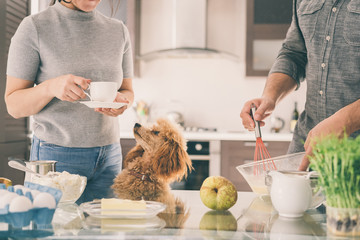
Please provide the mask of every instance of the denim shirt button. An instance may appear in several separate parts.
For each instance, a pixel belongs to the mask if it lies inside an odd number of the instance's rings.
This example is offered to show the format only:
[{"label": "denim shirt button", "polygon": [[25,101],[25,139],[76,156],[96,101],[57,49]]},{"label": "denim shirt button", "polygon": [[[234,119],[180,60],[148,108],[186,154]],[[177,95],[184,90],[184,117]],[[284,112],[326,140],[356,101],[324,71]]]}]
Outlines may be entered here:
[{"label": "denim shirt button", "polygon": [[326,40],[329,41],[331,37],[330,36],[326,36]]},{"label": "denim shirt button", "polygon": [[331,9],[333,10],[331,11],[336,12],[337,10],[337,8],[335,7]]},{"label": "denim shirt button", "polygon": [[322,63],[321,66],[323,68],[325,68],[326,64],[324,63]]},{"label": "denim shirt button", "polygon": [[321,90],[320,89],[319,93],[322,97],[323,94],[323,91]]}]

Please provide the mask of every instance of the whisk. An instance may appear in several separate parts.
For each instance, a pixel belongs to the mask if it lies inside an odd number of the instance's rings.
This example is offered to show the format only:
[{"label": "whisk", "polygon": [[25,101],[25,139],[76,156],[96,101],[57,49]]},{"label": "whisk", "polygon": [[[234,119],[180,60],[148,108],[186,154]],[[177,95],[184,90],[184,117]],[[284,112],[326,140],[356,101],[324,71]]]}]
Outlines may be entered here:
[{"label": "whisk", "polygon": [[259,122],[254,119],[254,115],[256,110],[256,106],[252,102],[251,107],[251,117],[253,118],[255,125],[255,131],[256,143],[254,157],[254,163],[255,161],[254,170],[254,175],[259,175],[262,166],[263,170],[263,171],[274,170],[276,170],[276,166],[269,153],[265,145],[262,140],[261,135],[260,126]]}]

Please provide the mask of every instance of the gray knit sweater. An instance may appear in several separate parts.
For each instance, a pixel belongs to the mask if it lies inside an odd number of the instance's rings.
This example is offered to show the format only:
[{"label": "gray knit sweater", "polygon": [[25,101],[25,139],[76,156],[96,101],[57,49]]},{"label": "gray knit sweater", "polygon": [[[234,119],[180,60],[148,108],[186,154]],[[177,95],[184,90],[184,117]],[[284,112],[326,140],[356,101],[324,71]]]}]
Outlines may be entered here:
[{"label": "gray knit sweater", "polygon": [[[110,81],[117,82],[120,88],[123,78],[131,78],[133,70],[132,55],[128,30],[122,22],[105,16],[96,10],[92,12],[81,12],[67,8],[58,2],[44,11],[27,17],[21,23],[11,41],[8,58],[7,75],[14,77],[32,81],[36,84],[40,84],[46,80],[67,74],[72,74],[90,79],[94,81]],[[55,98],[38,113],[34,116],[34,134],[39,138],[53,144],[69,147],[89,147],[102,146],[119,142],[119,132],[118,119],[100,114],[80,103],[72,103]]]}]

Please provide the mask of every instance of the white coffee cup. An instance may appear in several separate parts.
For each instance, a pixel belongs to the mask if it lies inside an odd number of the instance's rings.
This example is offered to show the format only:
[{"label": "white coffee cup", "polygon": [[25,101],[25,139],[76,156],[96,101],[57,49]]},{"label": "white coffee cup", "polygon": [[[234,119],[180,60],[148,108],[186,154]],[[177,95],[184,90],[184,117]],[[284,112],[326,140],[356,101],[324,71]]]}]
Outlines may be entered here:
[{"label": "white coffee cup", "polygon": [[91,82],[89,86],[89,92],[90,94],[85,93],[90,99],[92,101],[111,102],[115,100],[117,93],[117,83],[113,82]]}]

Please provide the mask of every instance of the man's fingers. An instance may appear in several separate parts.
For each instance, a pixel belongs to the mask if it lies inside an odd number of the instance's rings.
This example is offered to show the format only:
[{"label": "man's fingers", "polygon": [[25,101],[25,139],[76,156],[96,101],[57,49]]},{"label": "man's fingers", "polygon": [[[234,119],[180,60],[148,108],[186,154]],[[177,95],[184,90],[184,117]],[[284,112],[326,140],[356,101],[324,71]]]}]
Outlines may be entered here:
[{"label": "man's fingers", "polygon": [[298,170],[301,171],[306,171],[309,165],[308,155],[305,155],[302,160]]},{"label": "man's fingers", "polygon": [[260,120],[262,119],[265,113],[265,109],[266,110],[264,106],[265,105],[260,105],[255,112],[255,114],[254,118],[259,121]]},{"label": "man's fingers", "polygon": [[250,108],[248,112],[247,113],[246,109],[243,109],[243,110],[240,115],[241,118],[243,123],[244,127],[248,129],[253,129],[255,126],[254,122],[251,116],[250,115]]}]

